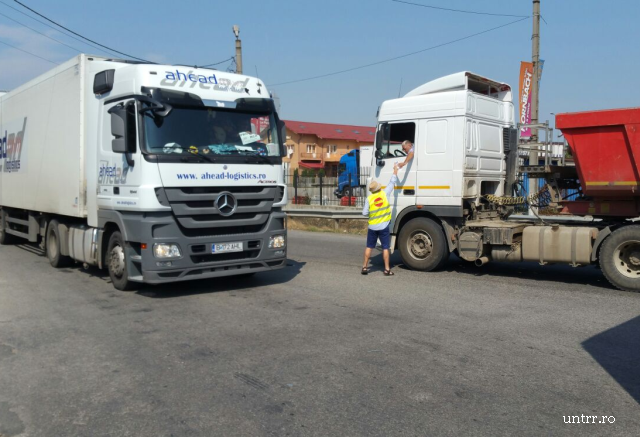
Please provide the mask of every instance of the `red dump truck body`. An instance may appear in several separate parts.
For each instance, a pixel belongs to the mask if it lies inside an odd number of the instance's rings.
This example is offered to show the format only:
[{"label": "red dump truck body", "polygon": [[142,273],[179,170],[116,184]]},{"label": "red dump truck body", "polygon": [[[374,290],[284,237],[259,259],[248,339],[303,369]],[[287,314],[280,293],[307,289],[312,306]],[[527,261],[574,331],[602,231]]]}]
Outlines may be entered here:
[{"label": "red dump truck body", "polygon": [[623,218],[628,217],[636,217],[640,215],[640,108],[619,109],[560,114],[556,115],[556,127],[562,131],[572,150],[583,195],[593,198],[587,201],[569,201],[561,202],[564,208],[562,212],[567,214],[603,216]]},{"label": "red dump truck body", "polygon": [[629,198],[640,197],[640,108],[632,108],[560,114],[556,115],[556,127],[562,131],[570,146],[574,157],[580,181],[584,194],[588,196],[608,198]]}]

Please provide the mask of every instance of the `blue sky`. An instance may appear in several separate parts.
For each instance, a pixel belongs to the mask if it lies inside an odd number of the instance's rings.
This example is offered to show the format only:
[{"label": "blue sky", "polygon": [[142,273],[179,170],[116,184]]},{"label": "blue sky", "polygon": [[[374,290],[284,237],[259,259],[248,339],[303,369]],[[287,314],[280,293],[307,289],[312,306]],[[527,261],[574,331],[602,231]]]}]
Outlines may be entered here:
[{"label": "blue sky", "polygon": [[[430,9],[384,0],[255,0],[169,2],[154,0],[111,0],[107,2],[80,0],[23,0],[25,4],[79,33],[118,50],[158,62],[203,65],[228,58],[234,55],[233,23],[240,25],[245,73],[255,75],[256,68],[267,85],[305,78],[371,63],[434,46],[511,22],[518,18],[466,14]],[[547,23],[541,25],[541,58],[545,60],[540,99],[541,120],[552,119],[551,113],[619,107],[640,106],[640,88],[637,81],[640,58],[640,25],[640,0],[542,0],[542,14]],[[272,87],[280,97],[282,118],[319,122],[374,125],[376,111],[382,100],[397,97],[402,80],[402,94],[432,79],[466,69],[509,84],[517,90],[519,62],[531,58],[531,18],[518,23],[460,42],[380,65],[320,79]],[[70,58],[77,52],[33,32],[0,15],[0,40],[57,62]],[[0,89],[10,89],[51,68],[52,64],[0,44]],[[416,3],[451,8],[526,16],[531,14],[531,0],[410,0]],[[0,0],[0,12],[87,53],[103,54],[30,19],[3,4],[25,11],[12,0]]]}]

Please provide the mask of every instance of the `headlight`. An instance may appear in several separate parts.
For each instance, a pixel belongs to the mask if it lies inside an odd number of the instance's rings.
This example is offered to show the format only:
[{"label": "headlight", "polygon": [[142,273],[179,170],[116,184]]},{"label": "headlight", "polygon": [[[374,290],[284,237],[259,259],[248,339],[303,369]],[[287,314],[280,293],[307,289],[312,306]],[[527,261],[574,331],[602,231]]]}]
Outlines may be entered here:
[{"label": "headlight", "polygon": [[178,258],[182,256],[179,246],[177,244],[165,243],[155,243],[153,246],[154,257],[159,258]]},{"label": "headlight", "polygon": [[270,237],[269,246],[268,246],[270,249],[281,248],[285,247],[286,242],[285,240],[285,236],[283,235],[275,235]]}]

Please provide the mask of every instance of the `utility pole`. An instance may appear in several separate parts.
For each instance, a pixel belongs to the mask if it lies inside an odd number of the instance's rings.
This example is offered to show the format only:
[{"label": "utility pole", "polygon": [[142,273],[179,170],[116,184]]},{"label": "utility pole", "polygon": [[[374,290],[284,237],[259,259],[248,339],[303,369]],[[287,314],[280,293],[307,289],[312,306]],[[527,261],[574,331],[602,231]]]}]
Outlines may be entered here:
[{"label": "utility pole", "polygon": [[[539,64],[540,42],[540,0],[533,0],[533,17],[532,48],[533,78],[531,88],[531,124],[538,124],[539,88]],[[537,128],[531,128],[530,146],[537,150],[530,151],[529,156],[529,166],[537,166],[539,161],[538,149],[539,137]],[[534,194],[538,192],[538,179],[529,177],[529,194]]]},{"label": "utility pole", "polygon": [[[531,91],[532,95],[531,120],[531,124],[537,124],[539,120],[538,111],[539,113],[539,85],[540,73],[539,69],[540,45],[540,0],[533,0],[533,22],[532,45],[533,78]],[[538,142],[538,129],[532,129],[532,142]]]},{"label": "utility pole", "polygon": [[236,74],[243,74],[242,63],[242,50],[241,41],[239,38],[239,28],[238,24],[233,26],[233,31],[236,38],[235,44],[236,50],[235,63],[236,61]]}]

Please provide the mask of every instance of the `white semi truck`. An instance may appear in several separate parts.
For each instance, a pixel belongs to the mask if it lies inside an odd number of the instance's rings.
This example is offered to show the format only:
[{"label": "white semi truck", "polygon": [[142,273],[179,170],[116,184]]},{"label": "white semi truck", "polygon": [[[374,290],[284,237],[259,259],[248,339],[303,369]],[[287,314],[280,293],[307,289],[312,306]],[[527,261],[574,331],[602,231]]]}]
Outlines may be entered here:
[{"label": "white semi truck", "polygon": [[284,128],[266,86],[257,78],[195,67],[141,63],[80,55],[0,97],[1,155],[0,188],[0,245],[23,239],[41,244],[52,266],[60,267],[72,261],[107,269],[116,289],[128,290],[140,283],[158,283],[254,273],[282,268],[286,265],[286,218],[281,208],[287,202],[282,170]]},{"label": "white semi truck", "polygon": [[[637,188],[640,184],[637,162],[631,151],[636,150],[640,137],[635,133],[640,122],[640,108],[579,113],[557,114],[556,125],[565,135],[575,159],[575,165],[562,159],[553,160],[554,150],[549,143],[527,144],[527,148],[536,150],[542,160],[518,167],[519,143],[510,86],[469,72],[461,72],[433,80],[411,91],[403,97],[383,102],[378,112],[375,158],[371,162],[372,176],[384,185],[390,178],[395,164],[406,160],[405,153],[398,147],[405,139],[415,144],[414,158],[401,170],[392,202],[392,248],[399,250],[403,261],[410,268],[427,271],[441,267],[453,252],[465,260],[481,265],[491,261],[512,262],[529,261],[544,264],[564,263],[575,267],[598,264],[606,277],[613,285],[623,290],[640,291],[640,227],[634,219],[640,216]],[[517,173],[545,180],[543,191],[529,193],[515,190]],[[512,217],[515,208],[527,203],[547,213],[544,217]],[[562,197],[567,190],[577,190],[578,197]]]}]

